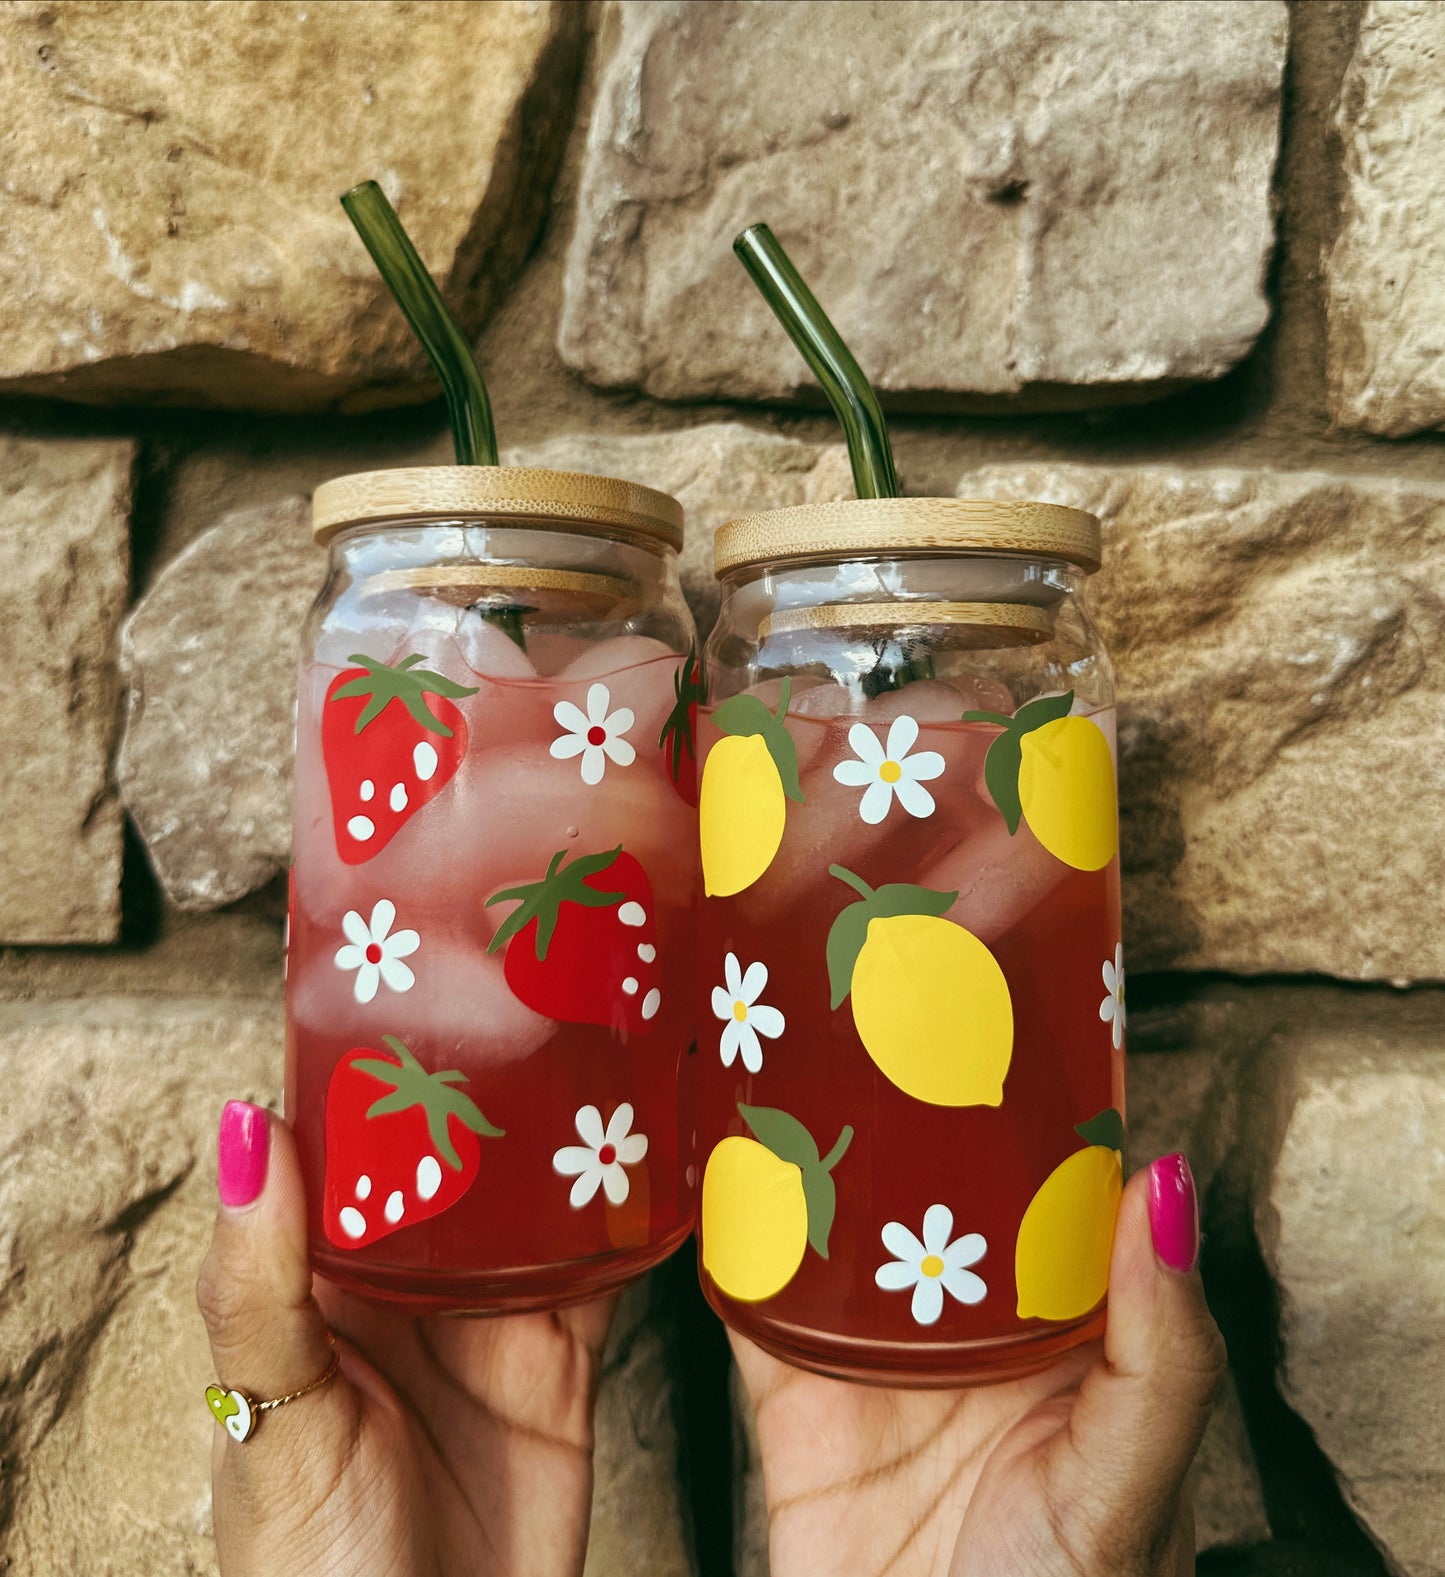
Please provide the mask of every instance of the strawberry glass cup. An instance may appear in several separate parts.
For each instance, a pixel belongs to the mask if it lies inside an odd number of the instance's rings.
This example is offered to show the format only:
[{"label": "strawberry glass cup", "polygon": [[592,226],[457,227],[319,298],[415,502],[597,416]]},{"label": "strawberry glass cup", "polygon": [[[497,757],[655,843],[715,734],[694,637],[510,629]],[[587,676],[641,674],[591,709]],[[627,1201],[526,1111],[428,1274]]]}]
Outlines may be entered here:
[{"label": "strawberry glass cup", "polygon": [[696,1175],[686,1077],[692,1064],[692,931],[696,906],[695,637],[676,573],[682,510],[667,496],[618,480],[531,470],[459,466],[362,474],[324,484],[314,498],[314,535],[330,545],[330,575],[307,623],[299,687],[288,955],[286,1104],[306,1175],[312,1262],[325,1277],[360,1292],[426,1309],[504,1311],[557,1307],[620,1287],[675,1248],[692,1229]]},{"label": "strawberry glass cup", "polygon": [[728,524],[716,538],[724,605],[707,653],[713,700],[700,725],[699,1150],[706,1158],[700,1210],[700,1277],[709,1300],[731,1326],[781,1358],[824,1373],[890,1385],[964,1385],[1025,1374],[1101,1331],[1114,1217],[1123,1179],[1124,1022],[1112,672],[1079,590],[1100,559],[1097,521],[1068,508],[888,498],[784,510]]}]

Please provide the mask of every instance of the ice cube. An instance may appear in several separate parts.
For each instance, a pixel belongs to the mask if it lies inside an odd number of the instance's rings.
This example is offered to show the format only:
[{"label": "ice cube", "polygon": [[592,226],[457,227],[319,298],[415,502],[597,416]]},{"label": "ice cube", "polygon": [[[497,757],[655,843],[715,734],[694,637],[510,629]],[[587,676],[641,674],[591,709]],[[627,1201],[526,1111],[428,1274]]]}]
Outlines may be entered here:
[{"label": "ice cube", "polygon": [[557,1025],[517,1000],[506,983],[501,955],[489,956],[481,946],[443,942],[421,916],[418,949],[406,960],[416,979],[412,989],[399,993],[382,984],[370,1002],[360,1003],[355,994],[356,971],[339,968],[323,929],[310,931],[304,958],[293,957],[293,982],[288,997],[288,1013],[299,1036],[349,1039],[353,1044],[380,1047],[382,1034],[394,1034],[415,1050],[424,1045],[434,1057],[458,1054],[470,1065],[516,1061],[546,1045]]},{"label": "ice cube", "polygon": [[536,678],[537,670],[524,645],[520,645],[504,627],[485,615],[485,609],[471,608],[455,610],[454,640],[467,667],[473,674],[491,680],[526,680]]},{"label": "ice cube", "polygon": [[994,813],[923,873],[920,884],[938,891],[958,890],[959,896],[946,915],[988,944],[992,944],[1020,921],[1069,876],[1069,868],[1042,847],[1022,819],[1016,834],[1011,836],[1001,817]]},{"label": "ice cube", "polygon": [[595,644],[555,677],[548,689],[554,703],[566,700],[586,715],[593,686],[600,685],[606,691],[605,710],[611,716],[624,709],[634,714],[623,735],[640,757],[660,752],[661,732],[676,702],[674,680],[683,659],[660,641],[644,636],[623,636]]},{"label": "ice cube", "polygon": [[[789,804],[782,843],[767,873],[741,900],[744,914],[754,922],[807,905],[831,902],[829,866],[837,863],[873,884],[919,881],[919,869],[964,836],[969,826],[985,814],[973,790],[991,732],[959,722],[959,695],[951,686],[933,681],[921,681],[864,701],[859,709],[832,720],[798,725],[821,730],[821,739],[802,778],[804,804]],[[927,815],[915,817],[895,791],[880,820],[865,821],[862,812],[869,783],[840,782],[835,774],[842,763],[849,778],[861,777],[866,762],[859,749],[881,765],[892,742],[908,760],[932,755],[942,758],[943,772],[919,783],[934,805]],[[904,715],[919,725],[912,740],[893,726]],[[872,812],[884,804],[881,794],[870,798]]]},{"label": "ice cube", "polygon": [[501,888],[541,880],[554,853],[564,850],[568,858],[605,851],[620,844],[642,864],[659,901],[683,908],[691,902],[698,871],[696,814],[675,791],[662,770],[661,757],[624,768],[608,763],[601,783],[584,784],[576,760],[558,761],[543,747],[518,745],[501,747],[477,757],[474,774],[483,813],[464,831],[457,859],[467,870],[468,889],[488,897]]}]

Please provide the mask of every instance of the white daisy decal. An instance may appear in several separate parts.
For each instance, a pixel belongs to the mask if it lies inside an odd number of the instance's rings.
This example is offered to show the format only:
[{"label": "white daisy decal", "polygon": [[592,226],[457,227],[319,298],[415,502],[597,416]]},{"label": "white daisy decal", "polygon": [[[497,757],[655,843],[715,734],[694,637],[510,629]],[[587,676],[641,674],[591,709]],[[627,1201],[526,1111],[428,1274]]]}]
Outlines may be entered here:
[{"label": "white daisy decal", "polygon": [[602,782],[608,759],[620,766],[632,765],[636,753],[632,744],[624,737],[634,722],[634,712],[625,706],[611,712],[611,693],[605,684],[595,683],[588,689],[585,712],[568,700],[556,702],[553,717],[565,731],[551,743],[550,752],[555,759],[568,759],[581,755],[581,779],[590,786]]},{"label": "white daisy decal", "polygon": [[342,970],[355,970],[354,994],[358,1003],[369,1003],[376,997],[379,985],[384,982],[391,991],[406,992],[415,984],[415,973],[402,960],[415,952],[421,943],[418,933],[411,929],[391,931],[397,910],[391,900],[381,899],[373,908],[369,924],[355,909],[346,913],[342,921],[342,929],[348,941],[335,954],[335,965]]},{"label": "white daisy decal", "polygon": [[576,1178],[569,1195],[572,1208],[584,1208],[601,1188],[612,1205],[621,1205],[628,1197],[631,1185],[625,1168],[641,1161],[647,1153],[648,1141],[644,1135],[630,1133],[635,1111],[630,1103],[622,1103],[617,1107],[605,1128],[598,1108],[590,1104],[576,1112],[575,1125],[583,1144],[565,1146],[554,1152],[553,1165],[557,1174]]},{"label": "white daisy decal", "polygon": [[1102,981],[1107,994],[1100,1003],[1098,1012],[1101,1020],[1112,1025],[1112,1043],[1116,1050],[1122,1045],[1126,1023],[1125,994],[1125,972],[1122,960],[1122,942],[1116,946],[1114,961],[1105,960],[1102,967]]},{"label": "white daisy decal", "polygon": [[873,729],[862,723],[853,724],[847,737],[857,759],[841,761],[834,768],[834,779],[845,786],[865,788],[859,805],[862,821],[873,826],[885,820],[895,797],[909,815],[919,819],[929,817],[935,809],[934,798],[921,783],[939,777],[945,769],[944,757],[934,750],[908,754],[918,737],[920,727],[913,717],[901,714],[891,722],[885,744],[881,744]]},{"label": "white daisy decal", "polygon": [[882,1243],[894,1259],[878,1268],[874,1277],[878,1288],[889,1291],[912,1290],[911,1313],[918,1325],[936,1324],[943,1310],[945,1292],[961,1303],[972,1306],[986,1297],[986,1283],[969,1269],[983,1258],[987,1247],[984,1236],[972,1232],[952,1241],[953,1213],[944,1204],[932,1204],[924,1214],[922,1241],[899,1222],[888,1222],[882,1230]]},{"label": "white daisy decal", "polygon": [[744,973],[735,953],[726,954],[724,967],[725,985],[712,988],[712,1006],[715,1016],[725,1023],[719,1040],[723,1066],[731,1066],[741,1050],[744,1068],[755,1075],[762,1069],[763,1057],[759,1036],[774,1040],[784,1032],[785,1018],[780,1010],[757,1001],[768,980],[768,968],[761,962],[753,962]]}]

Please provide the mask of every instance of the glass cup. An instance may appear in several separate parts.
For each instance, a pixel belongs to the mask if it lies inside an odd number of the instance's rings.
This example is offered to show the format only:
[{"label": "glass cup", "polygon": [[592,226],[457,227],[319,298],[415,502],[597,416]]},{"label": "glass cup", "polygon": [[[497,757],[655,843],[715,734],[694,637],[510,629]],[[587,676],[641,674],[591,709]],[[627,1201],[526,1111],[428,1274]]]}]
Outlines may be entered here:
[{"label": "glass cup", "polygon": [[343,476],[316,491],[313,534],[330,547],[329,577],[306,625],[299,689],[288,953],[286,1105],[306,1175],[312,1262],[326,1278],[362,1293],[423,1308],[503,1311],[554,1307],[623,1286],[676,1247],[693,1228],[695,1172],[680,1140],[693,1017],[692,931],[696,904],[695,634],[676,573],[683,512],[671,497],[618,480],[537,470],[455,466]]},{"label": "glass cup", "polygon": [[1025,1374],[1101,1332],[1114,1218],[1123,1180],[1124,1023],[1112,669],[1081,595],[1101,553],[1097,520],[1061,506],[888,498],[780,510],[728,523],[716,537],[723,610],[706,654],[712,701],[701,722],[700,838],[705,893],[698,924],[702,1286],[724,1320],[777,1356],[822,1373],[892,1385],[966,1384]]}]

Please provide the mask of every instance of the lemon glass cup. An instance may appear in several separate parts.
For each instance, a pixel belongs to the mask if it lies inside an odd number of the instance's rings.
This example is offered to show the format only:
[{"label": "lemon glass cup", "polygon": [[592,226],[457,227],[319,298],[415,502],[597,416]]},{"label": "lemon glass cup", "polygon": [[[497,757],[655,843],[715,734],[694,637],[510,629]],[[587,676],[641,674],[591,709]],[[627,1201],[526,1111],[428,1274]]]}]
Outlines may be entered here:
[{"label": "lemon glass cup", "polygon": [[893,1385],[974,1383],[1024,1374],[1100,1331],[1124,1149],[1124,1021],[1112,669],[1080,594],[1100,555],[1094,517],[1051,505],[883,498],[784,510],[731,522],[716,539],[724,605],[706,654],[712,699],[700,722],[700,834],[705,894],[699,926],[701,1277],[708,1298],[730,1324],[779,1356],[820,1372]]}]

